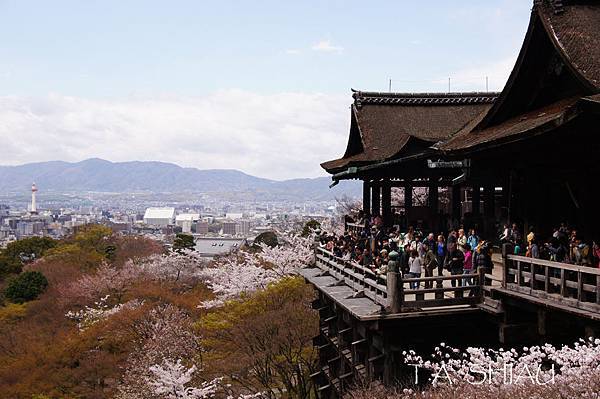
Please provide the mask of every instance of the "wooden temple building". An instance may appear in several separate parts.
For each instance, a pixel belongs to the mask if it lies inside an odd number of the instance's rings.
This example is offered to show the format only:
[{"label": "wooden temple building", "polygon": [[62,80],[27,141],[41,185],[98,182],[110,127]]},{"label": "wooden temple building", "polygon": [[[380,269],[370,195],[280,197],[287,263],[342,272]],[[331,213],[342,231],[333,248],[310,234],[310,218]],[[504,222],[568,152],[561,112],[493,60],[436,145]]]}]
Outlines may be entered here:
[{"label": "wooden temple building", "polygon": [[[364,211],[382,216],[386,225],[396,224],[401,211],[409,224],[422,223],[425,231],[446,231],[446,223],[479,225],[482,237],[495,233],[496,223],[515,222],[525,229],[532,225],[541,236],[551,233],[550,229],[563,221],[575,227],[590,241],[600,230],[600,137],[600,1],[580,0],[537,0],[533,4],[529,26],[518,59],[502,93],[391,93],[354,91],[348,145],[342,158],[321,164],[335,180],[362,179]],[[431,348],[443,341],[454,345],[515,345],[545,342],[566,343],[583,336],[600,336],[600,269],[503,254],[503,265],[487,275],[483,268],[472,276],[474,285],[452,288],[449,281],[462,276],[444,276],[407,279],[394,272],[380,277],[366,267],[337,257],[317,246],[315,264],[300,271],[319,293],[314,305],[320,315],[320,335],[313,340],[320,354],[320,369],[312,376],[321,397],[340,397],[347,388],[377,379],[391,385],[403,380],[402,350]],[[418,206],[412,200],[414,187],[427,190],[427,202]],[[392,190],[405,191],[403,204],[392,204]],[[436,287],[423,289],[424,282],[434,280]],[[442,202],[442,193],[450,199],[449,207]],[[420,283],[420,289],[410,288],[409,283]]]},{"label": "wooden temple building", "polygon": [[[549,233],[552,227],[562,222],[575,226],[588,237],[599,231],[600,214],[594,206],[600,193],[598,182],[600,175],[600,141],[596,136],[600,131],[600,5],[597,1],[572,0],[534,2],[529,26],[517,62],[502,93],[379,93],[354,91],[347,150],[340,159],[321,164],[336,182],[343,179],[359,179],[363,181],[363,208],[371,214],[380,214],[387,225],[395,224],[395,213],[390,200],[392,187],[402,187],[405,195],[401,208],[409,224],[421,223],[431,231],[447,230],[448,224],[478,225],[485,234],[496,234],[497,223],[515,222],[525,229],[532,225],[541,233]],[[413,187],[427,187],[428,205],[415,208],[412,197]],[[449,195],[451,204],[447,216],[440,211],[439,188]]]}]

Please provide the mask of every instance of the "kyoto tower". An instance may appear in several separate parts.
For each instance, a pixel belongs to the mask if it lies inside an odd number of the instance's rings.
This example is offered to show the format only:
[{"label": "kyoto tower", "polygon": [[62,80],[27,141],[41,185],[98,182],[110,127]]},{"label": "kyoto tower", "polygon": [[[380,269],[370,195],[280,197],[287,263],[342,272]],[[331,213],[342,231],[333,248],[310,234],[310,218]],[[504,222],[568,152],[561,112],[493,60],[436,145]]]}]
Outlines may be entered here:
[{"label": "kyoto tower", "polygon": [[31,203],[31,208],[30,213],[33,214],[37,214],[36,195],[36,193],[38,190],[35,183],[32,184],[31,192],[32,190]]}]

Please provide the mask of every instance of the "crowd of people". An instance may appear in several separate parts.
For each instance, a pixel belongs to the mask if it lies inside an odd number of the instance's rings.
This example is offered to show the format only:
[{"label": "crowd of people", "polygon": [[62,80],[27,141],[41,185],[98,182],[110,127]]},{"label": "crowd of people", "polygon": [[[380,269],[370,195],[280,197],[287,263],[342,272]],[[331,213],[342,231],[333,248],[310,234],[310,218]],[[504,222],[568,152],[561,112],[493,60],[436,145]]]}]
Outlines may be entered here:
[{"label": "crowd of people", "polygon": [[[390,260],[395,260],[399,271],[407,278],[433,277],[447,275],[470,275],[476,273],[479,267],[484,267],[488,273],[493,269],[492,253],[494,244],[501,245],[507,243],[514,254],[593,267],[600,267],[600,248],[596,242],[586,243],[575,229],[568,228],[564,223],[555,229],[553,235],[546,240],[541,240],[532,228],[524,238],[517,224],[505,225],[495,243],[481,238],[475,228],[467,229],[461,228],[447,232],[425,234],[420,227],[409,226],[403,231],[397,226],[385,227],[380,216],[371,217],[360,213],[355,225],[361,225],[360,229],[347,230],[338,236],[331,234],[323,233],[320,238],[320,245],[343,260],[352,261],[369,268],[376,274],[382,275],[387,273]],[[473,284],[471,277],[460,279],[452,279],[452,286]],[[432,288],[433,282],[427,281],[424,288]],[[412,283],[412,288],[419,288],[418,283]]]},{"label": "crowd of people", "polygon": [[[385,228],[379,216],[371,218],[360,215],[359,223],[362,228],[358,231],[346,230],[342,235],[323,234],[320,238],[320,245],[343,260],[352,261],[369,268],[375,273],[381,275],[387,273],[390,260],[395,260],[401,273],[407,278],[430,277],[448,275],[469,275],[475,273],[480,266],[492,271],[493,263],[491,258],[492,250],[491,242],[480,239],[475,229],[466,230],[462,228],[448,232],[435,234],[431,232],[425,235],[419,227],[414,228],[410,226],[403,233],[398,226]],[[452,279],[452,286],[470,285],[473,281],[469,276],[462,279]],[[432,287],[433,281],[426,281],[425,288]],[[410,285],[415,289],[420,287],[414,282]]]},{"label": "crowd of people", "polygon": [[561,223],[558,227],[554,228],[551,236],[542,238],[537,235],[534,228],[530,228],[527,235],[523,237],[517,224],[505,225],[500,236],[501,243],[510,243],[514,249],[514,254],[572,264],[591,267],[600,268],[600,247],[597,241],[586,241],[582,235],[574,228],[569,227],[566,223]]}]

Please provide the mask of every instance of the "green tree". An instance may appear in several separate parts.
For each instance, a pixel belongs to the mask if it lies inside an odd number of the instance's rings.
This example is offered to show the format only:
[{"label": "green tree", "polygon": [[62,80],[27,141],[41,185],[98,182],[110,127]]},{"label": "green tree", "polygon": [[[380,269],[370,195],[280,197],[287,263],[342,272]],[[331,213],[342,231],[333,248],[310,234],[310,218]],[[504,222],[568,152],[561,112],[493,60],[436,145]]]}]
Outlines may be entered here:
[{"label": "green tree", "polygon": [[306,237],[310,235],[314,230],[320,229],[320,223],[317,221],[313,219],[305,223],[305,224],[302,231],[302,237]]},{"label": "green tree", "polygon": [[10,274],[17,274],[21,272],[22,266],[25,263],[30,262],[41,257],[49,250],[57,246],[58,241],[48,237],[32,237],[30,238],[22,239],[8,244],[6,248],[0,252],[0,279]]},{"label": "green tree", "polygon": [[257,247],[260,243],[264,243],[270,247],[274,247],[278,245],[278,240],[277,235],[274,233],[276,232],[268,231],[260,234],[255,238],[254,242],[254,246]]},{"label": "green tree", "polygon": [[317,357],[311,339],[318,333],[318,315],[310,306],[315,296],[310,287],[300,277],[290,277],[270,285],[264,290],[258,291],[239,301],[232,301],[216,311],[208,314],[197,323],[206,351],[203,358],[207,365],[206,369],[216,376],[227,376],[231,381],[234,393],[238,389],[248,389],[254,392],[264,392],[264,396],[271,398],[289,398],[306,399],[314,397],[310,374],[315,370]]},{"label": "green tree", "polygon": [[45,276],[41,273],[37,271],[27,271],[17,276],[8,282],[4,292],[5,297],[15,303],[23,303],[37,298],[48,286],[48,282]]},{"label": "green tree", "polygon": [[178,252],[181,252],[185,250],[193,250],[195,247],[194,237],[192,235],[180,233],[181,234],[177,234],[173,244],[173,249]]}]

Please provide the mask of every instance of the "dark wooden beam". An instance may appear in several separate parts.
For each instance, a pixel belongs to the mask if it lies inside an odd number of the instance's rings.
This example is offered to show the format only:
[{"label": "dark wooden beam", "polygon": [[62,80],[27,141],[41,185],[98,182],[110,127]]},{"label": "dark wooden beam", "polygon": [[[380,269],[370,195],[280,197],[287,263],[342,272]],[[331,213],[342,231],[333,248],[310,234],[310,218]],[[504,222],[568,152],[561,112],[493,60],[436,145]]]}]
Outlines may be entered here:
[{"label": "dark wooden beam", "polygon": [[370,213],[371,207],[371,189],[370,184],[367,180],[363,181],[363,212],[368,213]]},{"label": "dark wooden beam", "polygon": [[372,197],[371,206],[371,214],[374,215],[378,215],[381,213],[380,204],[380,191],[381,187],[380,187],[379,183],[373,182],[371,186]]}]

